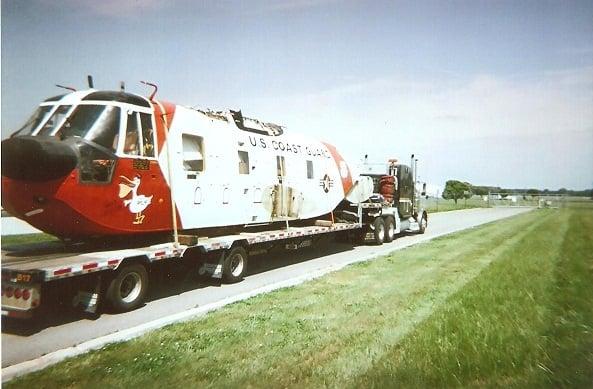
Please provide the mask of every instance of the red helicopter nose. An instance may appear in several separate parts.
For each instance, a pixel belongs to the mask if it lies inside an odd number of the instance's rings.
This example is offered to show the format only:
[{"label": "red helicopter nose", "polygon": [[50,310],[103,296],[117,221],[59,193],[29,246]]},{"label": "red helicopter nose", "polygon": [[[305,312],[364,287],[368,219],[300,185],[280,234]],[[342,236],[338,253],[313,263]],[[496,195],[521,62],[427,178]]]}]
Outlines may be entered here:
[{"label": "red helicopter nose", "polygon": [[77,166],[78,160],[77,152],[70,144],[63,142],[56,138],[50,137],[26,136],[20,136],[7,139],[1,142],[1,172],[3,176],[16,180],[31,181],[43,181],[50,180],[62,177],[68,174]]}]

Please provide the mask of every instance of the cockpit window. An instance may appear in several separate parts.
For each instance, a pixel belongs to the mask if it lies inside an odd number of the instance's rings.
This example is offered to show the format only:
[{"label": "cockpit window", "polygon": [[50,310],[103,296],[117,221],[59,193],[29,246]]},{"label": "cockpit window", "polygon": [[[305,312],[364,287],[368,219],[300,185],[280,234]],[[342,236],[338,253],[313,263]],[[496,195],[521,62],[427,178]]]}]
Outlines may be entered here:
[{"label": "cockpit window", "polygon": [[37,135],[51,135],[54,131],[63,121],[67,114],[70,110],[71,106],[69,105],[61,105],[55,110],[51,116],[43,126],[38,132]]},{"label": "cockpit window", "polygon": [[112,106],[105,106],[98,117],[94,124],[86,134],[84,138],[101,145],[115,152],[117,146],[116,137],[119,132],[120,118],[120,108]]},{"label": "cockpit window", "polygon": [[155,157],[154,136],[154,130],[152,124],[151,115],[144,113],[140,113],[140,121],[141,121],[144,156],[151,157]]},{"label": "cockpit window", "polygon": [[115,152],[117,145],[117,135],[119,131],[120,115],[120,108],[114,106],[98,105],[79,105],[56,134],[62,139],[69,137],[80,137],[98,144]]},{"label": "cockpit window", "polygon": [[124,153],[128,155],[140,155],[141,146],[140,143],[140,138],[138,135],[138,125],[137,116],[135,112],[129,112],[128,115],[127,120],[126,135],[124,143]]},{"label": "cockpit window", "polygon": [[25,124],[16,132],[15,132],[13,136],[31,135],[35,129],[39,126],[40,123],[44,121],[53,107],[53,106],[49,105],[44,106],[39,106],[34,112]]},{"label": "cockpit window", "polygon": [[124,142],[123,153],[127,155],[149,157],[155,157],[154,131],[150,114],[129,110],[127,113],[127,118]]}]

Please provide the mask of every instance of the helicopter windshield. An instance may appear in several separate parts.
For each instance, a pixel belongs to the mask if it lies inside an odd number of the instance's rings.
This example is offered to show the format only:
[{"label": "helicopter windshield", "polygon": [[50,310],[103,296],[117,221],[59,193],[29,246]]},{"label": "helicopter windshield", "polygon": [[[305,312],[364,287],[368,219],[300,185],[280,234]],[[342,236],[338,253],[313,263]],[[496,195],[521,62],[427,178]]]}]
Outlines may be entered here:
[{"label": "helicopter windshield", "polygon": [[115,106],[105,105],[79,105],[74,111],[66,120],[59,130],[54,134],[61,139],[69,137],[80,137],[98,144],[114,152],[117,146],[117,134],[119,133],[120,117],[120,108]]},{"label": "helicopter windshield", "polygon": [[71,107],[70,105],[59,105],[53,112],[49,118],[38,131],[37,135],[49,135],[60,125],[61,125],[69,111],[70,111]]},{"label": "helicopter windshield", "polygon": [[33,113],[27,121],[19,130],[15,132],[13,136],[31,135],[33,132],[39,125],[42,122],[46,119],[53,106],[49,105],[39,106]]}]

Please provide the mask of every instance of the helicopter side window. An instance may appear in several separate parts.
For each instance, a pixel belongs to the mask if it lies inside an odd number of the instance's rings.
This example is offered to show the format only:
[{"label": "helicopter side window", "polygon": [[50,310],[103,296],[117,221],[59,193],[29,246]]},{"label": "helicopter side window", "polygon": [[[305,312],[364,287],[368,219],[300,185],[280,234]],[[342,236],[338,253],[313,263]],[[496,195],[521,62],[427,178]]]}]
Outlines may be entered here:
[{"label": "helicopter side window", "polygon": [[126,129],[123,149],[123,153],[127,155],[150,157],[154,158],[156,154],[154,139],[155,139],[151,116],[150,114],[132,111],[128,111]]},{"label": "helicopter side window", "polygon": [[313,163],[312,161],[308,160],[306,161],[307,171],[307,177],[308,179],[312,179],[314,178]]},{"label": "helicopter side window", "polygon": [[135,112],[131,113],[128,113],[127,120],[126,134],[124,144],[124,148],[123,150],[124,154],[137,156],[140,155],[140,151],[141,149],[137,116]]},{"label": "helicopter side window", "polygon": [[248,152],[244,151],[238,151],[239,163],[239,174],[249,174],[249,156]]},{"label": "helicopter side window", "polygon": [[142,133],[143,155],[147,157],[155,157],[155,155],[154,130],[150,114],[140,113],[140,118]]},{"label": "helicopter side window", "polygon": [[71,107],[67,105],[63,105],[58,107],[47,121],[43,126],[38,132],[37,134],[42,136],[47,135],[51,135],[57,127],[57,126],[63,122],[65,118]]},{"label": "helicopter side window", "polygon": [[34,131],[47,117],[49,113],[54,106],[48,105],[44,106],[39,106],[23,126],[19,130],[15,132],[12,136],[16,136],[31,135]]},{"label": "helicopter side window", "polygon": [[190,171],[200,172],[204,171],[204,150],[203,139],[202,137],[186,134],[182,134],[183,165],[185,170]]}]

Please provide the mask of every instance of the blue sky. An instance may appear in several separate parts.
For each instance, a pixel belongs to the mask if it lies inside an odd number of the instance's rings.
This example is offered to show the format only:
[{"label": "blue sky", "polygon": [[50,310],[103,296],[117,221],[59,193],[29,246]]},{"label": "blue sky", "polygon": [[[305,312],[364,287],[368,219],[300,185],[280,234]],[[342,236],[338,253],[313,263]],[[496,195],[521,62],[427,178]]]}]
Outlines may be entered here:
[{"label": "blue sky", "polygon": [[181,104],[217,108],[241,108],[246,115],[286,125],[289,130],[332,141],[350,160],[356,161],[365,154],[379,162],[395,156],[404,159],[414,151],[420,158],[421,178],[441,187],[448,178],[467,180],[473,184],[556,189],[562,187],[580,189],[593,187],[593,2],[501,1],[404,2],[308,0],[202,1],[179,0],[157,1],[3,0],[2,5],[2,133],[3,139],[21,124],[39,100],[60,93],[54,83],[84,88],[87,74],[93,74],[97,88],[116,89],[120,80],[125,81],[129,91],[145,94],[149,91],[138,83],[139,79],[158,83],[160,98]]}]

